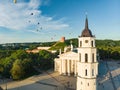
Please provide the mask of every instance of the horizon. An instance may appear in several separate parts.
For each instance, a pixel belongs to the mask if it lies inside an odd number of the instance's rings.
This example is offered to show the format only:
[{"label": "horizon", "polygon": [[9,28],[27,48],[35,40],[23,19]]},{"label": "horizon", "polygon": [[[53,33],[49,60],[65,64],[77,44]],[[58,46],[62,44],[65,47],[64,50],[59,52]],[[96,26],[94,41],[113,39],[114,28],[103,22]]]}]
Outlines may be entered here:
[{"label": "horizon", "polygon": [[[16,42],[4,43],[0,43],[0,45],[5,44],[22,44],[35,43],[50,43],[48,42],[52,43],[50,42],[56,42],[60,41],[60,39],[56,41],[48,41],[38,42],[40,41],[32,42],[33,41],[29,42]],[[107,39],[94,39],[97,40],[109,40],[116,41],[120,41],[120,40]],[[68,38],[70,39],[64,39],[66,40],[77,39],[79,38]]]},{"label": "horizon", "polygon": [[120,9],[120,1],[118,0],[111,1],[109,0],[97,0],[99,1],[94,0],[88,1],[90,0],[81,0],[77,1],[73,0],[21,0],[17,0],[17,3],[14,3],[13,0],[6,0],[4,1],[0,1],[0,32],[1,30],[0,37],[0,44],[9,43],[15,43],[36,42],[52,42],[60,40],[62,36],[66,37],[66,39],[77,38],[81,33],[85,26],[85,22],[86,14],[84,13],[88,12],[87,13],[89,28],[96,37],[96,39],[102,39],[102,40],[106,39],[119,40],[120,36],[119,34],[120,32],[120,26],[119,28],[120,22],[120,15],[119,17],[120,12],[119,7]]}]

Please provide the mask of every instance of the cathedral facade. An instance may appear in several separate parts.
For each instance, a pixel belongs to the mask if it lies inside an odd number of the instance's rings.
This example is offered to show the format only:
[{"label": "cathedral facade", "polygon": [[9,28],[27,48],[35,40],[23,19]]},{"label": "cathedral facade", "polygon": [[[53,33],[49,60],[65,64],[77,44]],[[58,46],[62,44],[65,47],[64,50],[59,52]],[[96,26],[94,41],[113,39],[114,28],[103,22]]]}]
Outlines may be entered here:
[{"label": "cathedral facade", "polygon": [[97,50],[95,46],[95,36],[93,36],[91,30],[89,30],[88,25],[88,20],[86,16],[85,26],[84,30],[82,32],[81,36],[79,36],[78,41],[78,45],[77,52],[75,52],[71,44],[71,51],[67,52],[63,52],[65,53],[59,55],[59,58],[57,58],[54,60],[55,64],[55,71],[57,71],[61,74],[71,76],[69,75],[73,75],[77,77],[77,85],[76,90],[97,90],[97,83],[98,69],[97,52]]}]

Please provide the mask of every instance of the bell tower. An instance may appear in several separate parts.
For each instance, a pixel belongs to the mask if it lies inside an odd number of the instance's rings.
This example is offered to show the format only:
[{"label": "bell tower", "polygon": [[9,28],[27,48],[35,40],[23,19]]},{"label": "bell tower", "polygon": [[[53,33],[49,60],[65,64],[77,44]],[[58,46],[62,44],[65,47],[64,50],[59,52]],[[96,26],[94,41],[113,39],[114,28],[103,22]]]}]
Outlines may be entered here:
[{"label": "bell tower", "polygon": [[78,47],[79,61],[77,65],[78,66],[77,71],[78,71],[77,82],[77,89],[75,90],[97,90],[97,83],[98,67],[98,62],[96,57],[97,51],[95,45],[95,36],[93,36],[91,31],[89,29],[88,25],[88,21],[87,16],[85,22],[85,27],[83,31],[82,32],[81,36],[79,36],[78,41],[78,45],[79,43]]}]

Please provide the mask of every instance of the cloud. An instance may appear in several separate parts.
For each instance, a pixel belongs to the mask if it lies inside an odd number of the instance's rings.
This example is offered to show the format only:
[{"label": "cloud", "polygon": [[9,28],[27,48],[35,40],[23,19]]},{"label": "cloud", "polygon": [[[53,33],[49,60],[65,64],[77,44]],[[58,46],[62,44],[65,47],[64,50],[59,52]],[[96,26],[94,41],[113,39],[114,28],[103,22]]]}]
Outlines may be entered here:
[{"label": "cloud", "polygon": [[33,30],[38,28],[42,28],[41,27],[45,30],[58,30],[63,29],[69,27],[69,25],[65,23],[63,19],[56,20],[55,21],[53,17],[48,16],[44,16],[42,15],[42,11],[39,9],[42,3],[42,1],[40,0],[31,0],[28,2],[24,2],[24,0],[21,0],[16,3],[16,4],[11,1],[13,0],[0,0],[0,27],[4,27],[12,30],[16,30],[23,31],[21,30],[25,31],[24,30],[28,31],[33,29]]}]

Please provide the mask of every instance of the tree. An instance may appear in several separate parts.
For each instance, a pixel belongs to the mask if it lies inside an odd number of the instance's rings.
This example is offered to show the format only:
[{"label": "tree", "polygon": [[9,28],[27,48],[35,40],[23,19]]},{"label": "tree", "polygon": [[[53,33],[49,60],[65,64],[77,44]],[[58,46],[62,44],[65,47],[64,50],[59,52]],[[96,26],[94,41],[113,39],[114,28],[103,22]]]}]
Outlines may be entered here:
[{"label": "tree", "polygon": [[25,74],[24,69],[23,69],[21,60],[16,60],[13,64],[13,66],[11,70],[11,74],[13,79],[17,80],[23,78]]},{"label": "tree", "polygon": [[120,59],[120,53],[117,51],[113,51],[111,55],[112,60],[113,59],[117,59],[116,60]]},{"label": "tree", "polygon": [[10,76],[10,71],[12,67],[14,60],[10,57],[5,57],[7,58],[3,58],[0,60],[0,64],[2,67],[1,66],[2,71],[1,72],[3,76],[9,78]]},{"label": "tree", "polygon": [[45,70],[50,69],[53,65],[53,63],[54,55],[48,51],[44,50],[41,50],[39,53],[38,63],[40,64],[40,68]]},{"label": "tree", "polygon": [[25,76],[28,76],[35,72],[35,69],[32,67],[34,66],[32,62],[33,61],[29,59],[25,59],[23,60],[22,61],[22,66],[25,73]]},{"label": "tree", "polygon": [[17,59],[22,59],[22,60],[29,57],[28,56],[28,55],[26,51],[24,50],[18,50],[14,52],[11,56],[12,58]]},{"label": "tree", "polygon": [[4,70],[2,65],[0,63],[0,73],[4,72],[2,71]]}]

